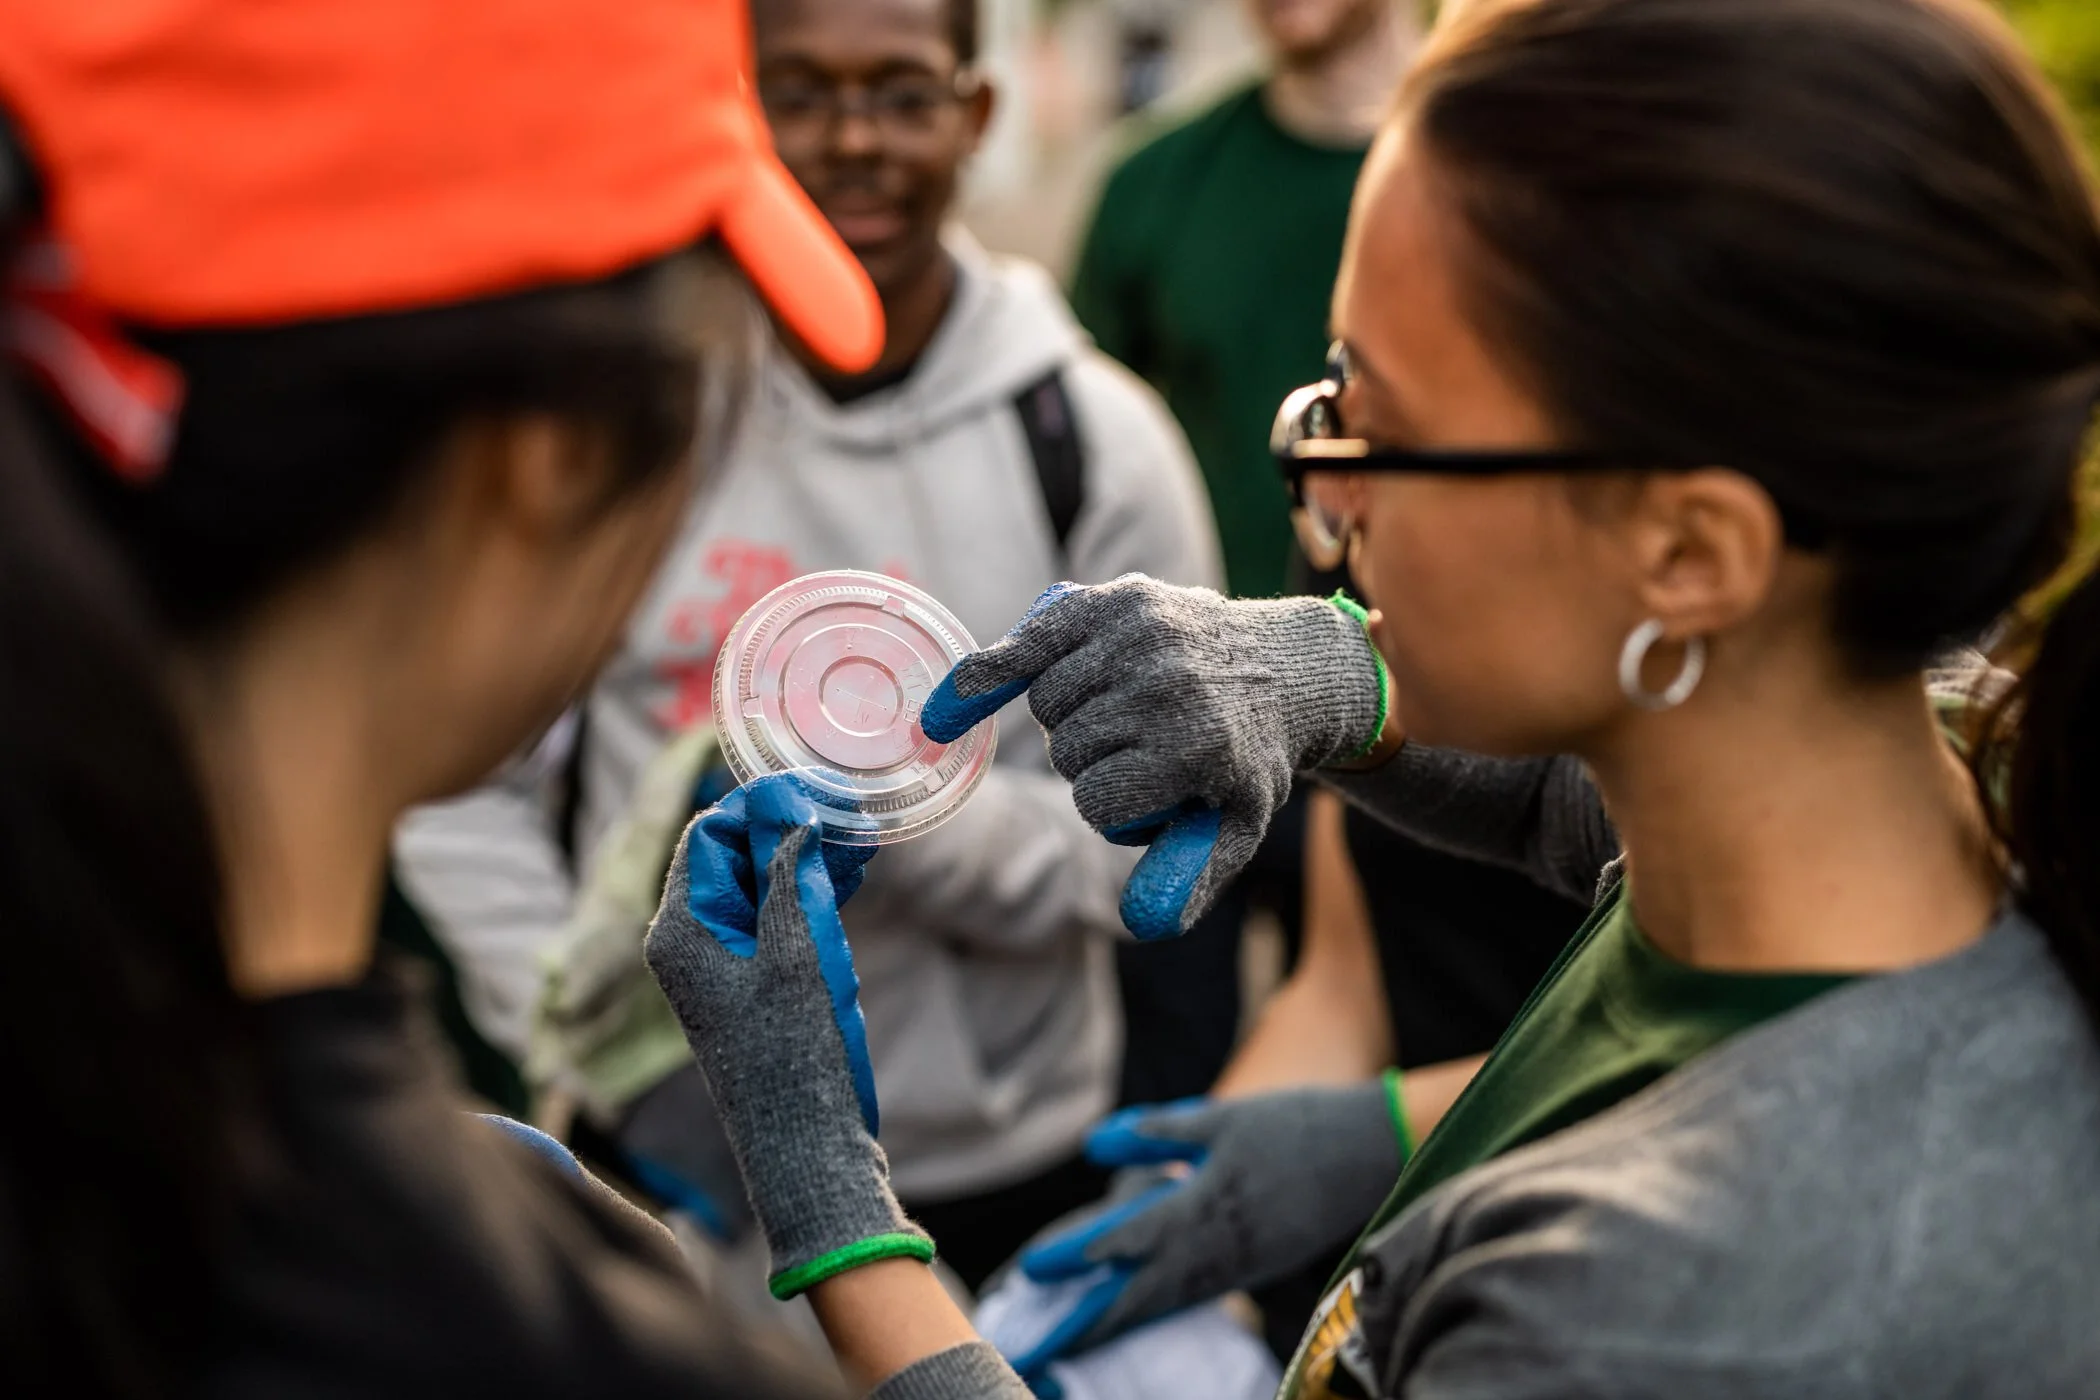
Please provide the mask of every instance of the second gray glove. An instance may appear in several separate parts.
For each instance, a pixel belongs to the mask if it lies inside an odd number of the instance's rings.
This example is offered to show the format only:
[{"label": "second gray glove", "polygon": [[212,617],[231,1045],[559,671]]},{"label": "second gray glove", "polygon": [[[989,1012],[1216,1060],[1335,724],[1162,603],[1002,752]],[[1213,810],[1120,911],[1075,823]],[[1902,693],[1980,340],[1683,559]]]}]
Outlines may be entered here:
[{"label": "second gray glove", "polygon": [[927,736],[948,743],[1027,691],[1032,712],[1048,733],[1051,763],[1070,782],[1081,816],[1112,841],[1150,846],[1125,889],[1123,920],[1141,940],[1184,933],[1252,856],[1299,772],[1367,753],[1378,740],[1387,712],[1385,670],[1365,632],[1360,608],[1311,598],[1245,601],[1132,575],[1106,585],[1053,587],[1001,641],[961,661],[928,698],[920,720]]},{"label": "second gray glove", "polygon": [[[1043,1285],[1098,1277],[1074,1302],[1069,1315],[1027,1355],[1010,1358],[1017,1371],[1031,1379],[1060,1356],[1086,1351],[1148,1320],[1290,1275],[1354,1236],[1382,1204],[1410,1153],[1396,1073],[1377,1080],[1345,1088],[1292,1090],[1226,1101],[1193,1100],[1169,1106],[1126,1110],[1106,1120],[1088,1137],[1087,1154],[1096,1164],[1130,1169],[1110,1202],[1053,1226],[1018,1257],[1021,1272]],[[1182,1176],[1150,1175],[1168,1163],[1193,1169]]]}]

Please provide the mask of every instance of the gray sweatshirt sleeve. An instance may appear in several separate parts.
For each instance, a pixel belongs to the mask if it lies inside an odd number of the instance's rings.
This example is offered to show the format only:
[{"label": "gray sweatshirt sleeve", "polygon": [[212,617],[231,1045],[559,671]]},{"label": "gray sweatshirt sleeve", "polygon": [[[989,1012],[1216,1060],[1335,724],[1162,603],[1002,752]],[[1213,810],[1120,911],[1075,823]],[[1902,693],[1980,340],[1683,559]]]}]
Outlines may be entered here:
[{"label": "gray sweatshirt sleeve", "polygon": [[1033,1400],[1032,1393],[989,1344],[981,1341],[965,1344],[924,1359],[889,1378],[872,1392],[869,1400]]},{"label": "gray sweatshirt sleeve", "polygon": [[1517,870],[1548,889],[1586,903],[1594,900],[1601,874],[1620,854],[1620,844],[1595,786],[1581,762],[1569,757],[1505,760],[1409,743],[1387,765],[1361,773],[1322,772],[1319,779],[1377,820],[1435,849]]},{"label": "gray sweatshirt sleeve", "polygon": [[464,1003],[479,1033],[519,1064],[525,1060],[542,979],[539,957],[558,935],[574,901],[573,883],[553,830],[544,764],[527,759],[513,763],[487,785],[457,798],[413,810],[398,825],[393,843],[396,871],[404,889],[456,967]]}]

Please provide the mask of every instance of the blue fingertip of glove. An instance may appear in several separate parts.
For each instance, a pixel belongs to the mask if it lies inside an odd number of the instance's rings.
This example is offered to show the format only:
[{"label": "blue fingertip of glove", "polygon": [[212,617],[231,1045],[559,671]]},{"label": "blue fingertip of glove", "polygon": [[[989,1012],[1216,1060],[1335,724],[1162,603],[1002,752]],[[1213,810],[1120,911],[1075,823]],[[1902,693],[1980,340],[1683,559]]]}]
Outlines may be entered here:
[{"label": "blue fingertip of glove", "polygon": [[1080,1276],[1109,1262],[1088,1256],[1090,1249],[1102,1238],[1186,1187],[1185,1179],[1163,1181],[1127,1201],[1099,1213],[1070,1230],[1025,1248],[1018,1261],[1021,1272],[1036,1283],[1058,1283]]},{"label": "blue fingertip of glove", "polygon": [[[927,738],[939,744],[952,743],[1026,692],[1035,676],[1020,677],[968,698],[958,693],[955,678],[963,663],[951,671],[935,687],[922,706],[920,728]],[[1080,588],[1078,584],[1062,581],[1043,591],[1003,640],[1008,640],[1058,600]]]},{"label": "blue fingertip of glove", "polygon": [[[751,855],[751,792],[763,789],[769,817],[777,815],[790,825],[806,824],[792,815],[799,808],[807,810],[807,821],[816,821],[815,808],[793,787],[768,786],[794,777],[782,774],[733,790],[700,816],[700,828],[688,848],[688,910],[697,921],[710,928],[725,948],[739,956],[750,958],[756,951],[757,874]],[[820,849],[831,882],[834,904],[842,907],[863,884],[866,868],[880,847],[846,845],[825,840]]]},{"label": "blue fingertip of glove", "polygon": [[756,955],[757,882],[751,855],[747,793],[738,788],[715,807],[702,814],[686,840],[688,913],[732,953],[745,959]]},{"label": "blue fingertip of glove", "polygon": [[1213,1107],[1211,1099],[1194,1097],[1163,1105],[1141,1106],[1118,1111],[1097,1125],[1087,1136],[1084,1149],[1086,1157],[1095,1164],[1109,1169],[1177,1163],[1201,1165],[1208,1151],[1207,1144],[1198,1139],[1173,1136],[1168,1130],[1175,1114]]},{"label": "blue fingertip of glove", "polygon": [[997,713],[1027,690],[1033,678],[1018,679],[973,697],[964,698],[956,691],[953,670],[936,685],[923,705],[920,720],[921,729],[928,739],[943,744],[956,742],[970,730]]},{"label": "blue fingertip of glove", "polygon": [[1207,807],[1170,821],[1153,839],[1126,884],[1119,908],[1126,927],[1142,942],[1179,936],[1186,928],[1188,909],[1200,879],[1211,862],[1222,826],[1222,810]]},{"label": "blue fingertip of glove", "polygon": [[[822,851],[826,868],[831,877],[836,905],[842,907],[862,885],[866,867],[881,848],[873,844],[850,844],[825,837]],[[807,799],[812,816],[817,812],[819,798],[827,810],[849,805],[854,810],[861,810],[861,804],[845,797],[840,790],[851,786],[842,775],[820,768],[794,769],[775,776]],[[793,808],[783,793],[778,800],[783,813]],[[819,776],[830,780],[829,788],[820,789],[815,781]]]}]

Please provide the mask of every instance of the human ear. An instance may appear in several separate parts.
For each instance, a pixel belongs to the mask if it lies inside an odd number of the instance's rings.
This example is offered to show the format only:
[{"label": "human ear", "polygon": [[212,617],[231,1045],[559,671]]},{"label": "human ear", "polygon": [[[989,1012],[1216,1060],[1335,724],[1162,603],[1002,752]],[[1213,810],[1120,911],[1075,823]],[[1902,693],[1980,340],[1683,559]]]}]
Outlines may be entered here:
[{"label": "human ear", "polygon": [[969,135],[967,153],[974,156],[980,148],[998,105],[997,90],[989,79],[981,77],[964,103],[964,116]]},{"label": "human ear", "polygon": [[1772,595],[1784,547],[1784,528],[1775,502],[1759,484],[1738,471],[1716,468],[1649,476],[1625,521],[1634,553],[1637,592],[1645,614],[1663,622],[1669,637],[1680,639],[1723,632],[1757,613]]},{"label": "human ear", "polygon": [[607,493],[608,457],[572,424],[544,413],[470,419],[456,429],[449,448],[491,527],[542,547],[574,534],[601,510]]}]

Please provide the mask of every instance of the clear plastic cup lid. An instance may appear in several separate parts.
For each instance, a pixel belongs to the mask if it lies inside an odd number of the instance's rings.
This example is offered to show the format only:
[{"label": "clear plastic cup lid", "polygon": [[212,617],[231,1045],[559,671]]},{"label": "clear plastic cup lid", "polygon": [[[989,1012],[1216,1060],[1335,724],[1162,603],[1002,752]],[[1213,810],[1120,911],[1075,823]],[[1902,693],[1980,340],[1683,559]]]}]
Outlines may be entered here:
[{"label": "clear plastic cup lid", "polygon": [[951,745],[933,743],[920,731],[919,714],[930,691],[976,643],[952,613],[924,592],[899,580],[868,572],[840,570],[808,575],[777,588],[747,611],[726,637],[714,673],[714,717],[725,758],[739,785],[773,773],[796,772],[819,809],[827,840],[848,845],[883,845],[923,834],[950,818],[968,800],[994,756],[997,726],[982,724]]}]

